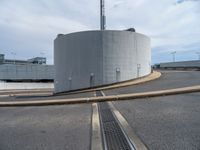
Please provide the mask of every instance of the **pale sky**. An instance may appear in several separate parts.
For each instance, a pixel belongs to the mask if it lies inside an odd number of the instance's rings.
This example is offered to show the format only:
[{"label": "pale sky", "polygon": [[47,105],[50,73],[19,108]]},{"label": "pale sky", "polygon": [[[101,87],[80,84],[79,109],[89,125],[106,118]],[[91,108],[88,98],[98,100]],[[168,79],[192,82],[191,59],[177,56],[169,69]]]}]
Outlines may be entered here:
[{"label": "pale sky", "polygon": [[[65,34],[78,31],[99,29],[99,0],[0,0],[0,53],[5,53],[7,58],[26,59],[38,56],[46,56],[49,64],[53,64],[53,41],[59,32]],[[176,60],[196,60],[198,57],[196,52],[200,52],[200,0],[106,0],[107,29],[123,30],[131,27],[135,28],[137,32],[145,34],[151,38],[152,48],[152,63],[165,62],[172,61],[172,56],[170,53],[173,51],[177,51]],[[16,56],[12,55],[16,52]]]}]

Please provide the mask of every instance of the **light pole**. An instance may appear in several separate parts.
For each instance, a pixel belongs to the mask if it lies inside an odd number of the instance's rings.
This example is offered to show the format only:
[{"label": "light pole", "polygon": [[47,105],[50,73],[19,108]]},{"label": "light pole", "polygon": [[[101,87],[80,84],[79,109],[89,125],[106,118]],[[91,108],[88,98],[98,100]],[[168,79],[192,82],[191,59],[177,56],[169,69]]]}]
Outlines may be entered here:
[{"label": "light pole", "polygon": [[200,60],[200,52],[196,52],[196,53],[198,56],[198,60]]},{"label": "light pole", "polygon": [[11,55],[13,55],[14,63],[15,65],[15,59],[16,53],[15,52],[11,52]]},{"label": "light pole", "polygon": [[42,58],[41,62],[39,62],[43,64],[44,62],[44,60],[46,64],[46,61],[43,59],[47,59],[45,57],[45,52],[40,52],[40,54]]},{"label": "light pole", "polygon": [[171,52],[173,60],[174,63],[176,60],[175,56],[176,52],[176,51],[172,52]]}]

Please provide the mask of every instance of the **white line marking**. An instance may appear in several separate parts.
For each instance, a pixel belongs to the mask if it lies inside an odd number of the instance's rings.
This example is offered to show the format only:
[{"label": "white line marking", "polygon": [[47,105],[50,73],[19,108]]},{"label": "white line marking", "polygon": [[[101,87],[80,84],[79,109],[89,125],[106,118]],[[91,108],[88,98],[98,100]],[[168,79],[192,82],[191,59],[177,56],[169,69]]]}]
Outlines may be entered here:
[{"label": "white line marking", "polygon": [[104,92],[102,90],[100,91],[104,98],[106,96]]},{"label": "white line marking", "polygon": [[91,150],[103,150],[102,141],[101,132],[100,125],[100,121],[98,108],[97,103],[93,103],[92,106],[93,110],[92,119],[92,136],[91,141],[92,139],[91,144]]},{"label": "white line marking", "polygon": [[96,94],[96,90],[94,93],[94,97],[98,96]]}]

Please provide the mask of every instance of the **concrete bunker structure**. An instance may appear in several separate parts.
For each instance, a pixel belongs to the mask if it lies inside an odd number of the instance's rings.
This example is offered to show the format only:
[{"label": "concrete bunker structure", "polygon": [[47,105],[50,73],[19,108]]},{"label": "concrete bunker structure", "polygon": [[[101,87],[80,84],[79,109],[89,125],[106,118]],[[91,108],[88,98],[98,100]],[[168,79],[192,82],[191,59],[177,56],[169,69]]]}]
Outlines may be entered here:
[{"label": "concrete bunker structure", "polygon": [[55,75],[54,85],[56,93],[86,88],[103,85],[115,83],[133,79],[145,76],[151,73],[151,49],[150,38],[142,34],[131,31],[105,30],[99,30],[95,31],[86,31],[73,33],[64,35],[60,34],[57,37],[54,42],[54,53]]}]

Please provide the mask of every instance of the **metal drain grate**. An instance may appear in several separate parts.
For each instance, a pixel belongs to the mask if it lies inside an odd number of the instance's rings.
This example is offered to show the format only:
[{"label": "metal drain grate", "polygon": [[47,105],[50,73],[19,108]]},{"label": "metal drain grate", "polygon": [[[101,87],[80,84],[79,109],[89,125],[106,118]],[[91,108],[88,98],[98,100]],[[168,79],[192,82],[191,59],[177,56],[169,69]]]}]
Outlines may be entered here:
[{"label": "metal drain grate", "polygon": [[130,150],[132,149],[128,142],[126,137],[125,136],[118,123],[115,119],[115,118],[112,112],[109,107],[109,105],[105,102],[101,102],[103,103],[99,103],[99,107],[101,120],[101,125],[104,139],[104,144],[106,144],[106,148],[104,149],[111,150]]}]

